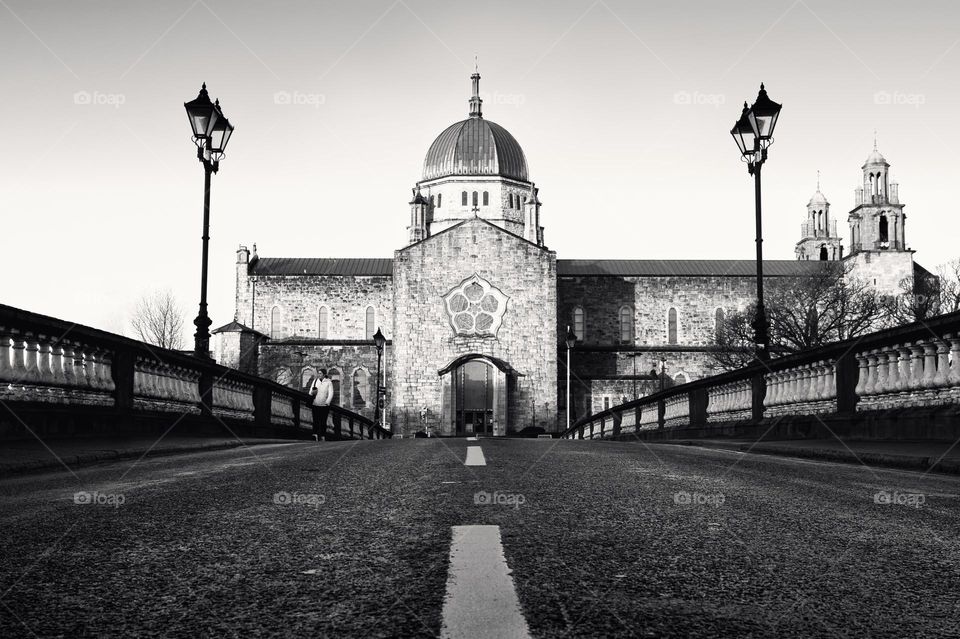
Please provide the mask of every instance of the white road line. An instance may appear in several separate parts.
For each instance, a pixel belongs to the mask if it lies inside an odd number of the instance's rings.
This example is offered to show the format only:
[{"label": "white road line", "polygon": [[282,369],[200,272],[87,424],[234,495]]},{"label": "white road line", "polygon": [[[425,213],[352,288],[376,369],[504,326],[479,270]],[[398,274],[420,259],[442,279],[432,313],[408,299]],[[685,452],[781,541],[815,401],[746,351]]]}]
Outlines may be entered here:
[{"label": "white road line", "polygon": [[486,461],[483,452],[480,446],[468,446],[465,462],[464,461],[465,466],[486,466]]},{"label": "white road line", "polygon": [[512,578],[503,551],[499,526],[491,525],[453,526],[449,569],[443,611],[442,637],[446,639],[474,639],[478,637],[494,637],[506,639],[530,639],[529,630],[521,609]]}]

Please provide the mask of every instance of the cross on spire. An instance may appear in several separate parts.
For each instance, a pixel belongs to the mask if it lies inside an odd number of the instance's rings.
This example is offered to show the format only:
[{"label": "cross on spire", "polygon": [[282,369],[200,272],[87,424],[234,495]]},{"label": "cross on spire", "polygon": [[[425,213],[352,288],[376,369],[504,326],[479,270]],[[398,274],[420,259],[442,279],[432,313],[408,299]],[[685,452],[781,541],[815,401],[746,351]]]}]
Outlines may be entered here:
[{"label": "cross on spire", "polygon": [[820,171],[818,168],[817,173],[817,191],[820,191]]},{"label": "cross on spire", "polygon": [[479,118],[482,117],[482,109],[481,111],[482,100],[479,95],[479,81],[481,76],[477,70],[471,75],[472,87],[472,96],[469,101],[470,106],[470,110],[469,114],[471,118],[475,117]]}]

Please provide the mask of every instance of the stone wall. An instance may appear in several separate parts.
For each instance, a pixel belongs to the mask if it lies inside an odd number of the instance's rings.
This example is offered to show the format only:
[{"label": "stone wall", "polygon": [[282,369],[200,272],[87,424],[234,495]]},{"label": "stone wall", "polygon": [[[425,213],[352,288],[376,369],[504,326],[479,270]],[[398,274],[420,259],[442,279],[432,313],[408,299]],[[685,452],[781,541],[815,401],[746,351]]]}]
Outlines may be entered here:
[{"label": "stone wall", "polygon": [[[515,430],[534,424],[551,431],[556,429],[557,368],[556,255],[476,217],[418,244],[396,252],[394,262],[395,335],[404,337],[395,344],[392,367],[397,374],[393,381],[395,418],[400,428],[409,431],[419,427],[419,410],[425,406],[431,415],[442,415],[442,385],[438,371],[459,356],[476,353],[494,357],[506,362],[522,375],[516,380],[508,410],[508,428]],[[496,337],[465,337],[455,335],[442,298],[475,273],[508,296],[506,311]]]}]

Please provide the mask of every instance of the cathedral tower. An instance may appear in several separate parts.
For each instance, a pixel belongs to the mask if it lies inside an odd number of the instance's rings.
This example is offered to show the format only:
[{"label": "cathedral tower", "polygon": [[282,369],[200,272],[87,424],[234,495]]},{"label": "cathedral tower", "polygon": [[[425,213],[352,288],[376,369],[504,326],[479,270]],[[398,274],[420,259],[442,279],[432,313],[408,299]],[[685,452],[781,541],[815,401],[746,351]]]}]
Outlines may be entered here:
[{"label": "cathedral tower", "polygon": [[831,219],[829,211],[830,205],[821,191],[818,177],[817,190],[808,203],[807,208],[807,218],[801,228],[801,240],[796,244],[795,252],[798,260],[812,260],[835,261],[842,259],[841,240],[837,232],[836,221]]},{"label": "cathedral tower", "polygon": [[872,285],[883,294],[900,295],[912,287],[913,267],[913,251],[907,248],[905,240],[905,222],[904,205],[899,202],[897,183],[890,181],[889,164],[877,149],[875,141],[873,150],[862,167],[863,173],[863,184],[855,190],[855,207],[849,214],[851,251],[848,259],[852,261],[853,267],[851,274]]}]

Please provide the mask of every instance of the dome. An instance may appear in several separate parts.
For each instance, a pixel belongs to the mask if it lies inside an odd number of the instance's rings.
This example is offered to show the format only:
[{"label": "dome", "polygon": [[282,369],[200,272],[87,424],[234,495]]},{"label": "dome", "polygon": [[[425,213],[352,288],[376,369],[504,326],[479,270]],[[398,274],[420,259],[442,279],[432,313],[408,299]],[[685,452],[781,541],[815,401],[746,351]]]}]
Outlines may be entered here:
[{"label": "dome", "polygon": [[454,175],[490,175],[506,177],[524,181],[528,180],[527,166],[524,154],[518,142],[506,129],[495,123],[478,116],[455,123],[442,132],[430,146],[424,162],[423,180],[429,180]]},{"label": "dome", "polygon": [[470,100],[470,117],[448,127],[431,144],[424,162],[423,180],[429,180],[456,175],[479,176],[485,175],[506,177],[524,181],[528,180],[527,166],[524,154],[516,139],[503,127],[482,117],[481,100],[479,93],[479,72],[471,75],[473,94]]},{"label": "dome", "polygon": [[824,205],[829,204],[823,193],[818,189],[809,201],[808,206],[824,204]]},{"label": "dome", "polygon": [[867,159],[864,165],[888,165],[884,157],[875,147]]}]

